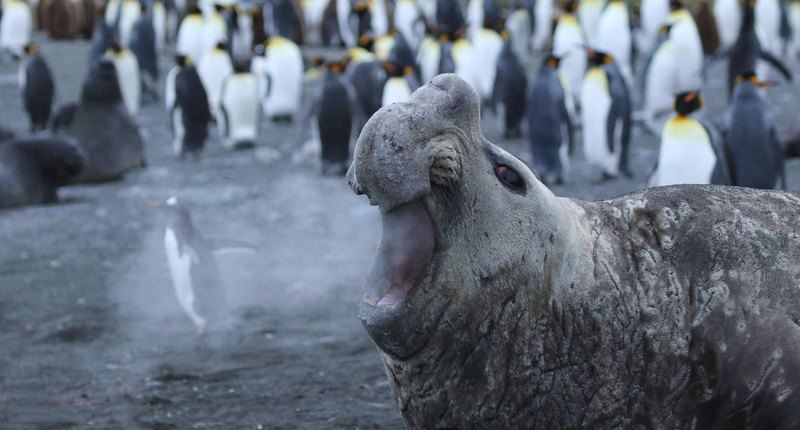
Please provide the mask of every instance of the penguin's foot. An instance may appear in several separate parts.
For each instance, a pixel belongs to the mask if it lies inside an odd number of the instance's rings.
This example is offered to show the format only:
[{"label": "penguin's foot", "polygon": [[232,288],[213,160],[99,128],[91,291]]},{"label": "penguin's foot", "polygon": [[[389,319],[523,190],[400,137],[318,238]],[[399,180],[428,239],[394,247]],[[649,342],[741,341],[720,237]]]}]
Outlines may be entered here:
[{"label": "penguin's foot", "polygon": [[348,168],[347,163],[333,162],[327,162],[323,161],[322,166],[322,174],[328,176],[341,176],[345,174]]},{"label": "penguin's foot", "polygon": [[504,134],[504,138],[509,139],[517,139],[521,138],[521,131],[519,127],[512,127],[514,128],[509,128],[505,130]]},{"label": "penguin's foot", "polygon": [[276,123],[291,123],[293,118],[292,114],[284,114],[280,115],[276,115],[271,117],[271,120]]},{"label": "penguin's foot", "polygon": [[624,168],[620,168],[620,174],[627,178],[632,178],[633,176],[633,174],[628,167],[622,167]]},{"label": "penguin's foot", "polygon": [[607,182],[607,181],[616,179],[618,176],[619,175],[609,173],[605,171],[603,171],[601,177],[601,182]]}]

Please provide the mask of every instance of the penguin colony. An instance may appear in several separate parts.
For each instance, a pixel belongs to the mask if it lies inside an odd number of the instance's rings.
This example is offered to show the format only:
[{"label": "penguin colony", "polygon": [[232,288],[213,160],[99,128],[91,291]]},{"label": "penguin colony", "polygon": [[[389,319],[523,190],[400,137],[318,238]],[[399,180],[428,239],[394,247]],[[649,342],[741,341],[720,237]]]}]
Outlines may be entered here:
[{"label": "penguin colony", "polygon": [[[635,8],[625,0],[534,1],[460,0],[268,0],[263,2],[130,0],[96,1],[89,20],[64,26],[91,28],[85,80],[79,101],[60,100],[58,69],[32,41],[36,24],[54,34],[51,1],[5,0],[0,21],[0,47],[3,61],[19,61],[20,106],[28,116],[30,137],[3,136],[0,145],[0,207],[56,202],[57,188],[75,183],[115,180],[146,165],[146,133],[136,121],[144,105],[164,108],[164,123],[173,137],[169,144],[179,162],[198,162],[207,146],[218,144],[228,150],[263,146],[270,138],[262,134],[264,120],[296,131],[297,140],[279,145],[294,145],[295,161],[310,155],[325,175],[344,174],[360,129],[380,107],[406,100],[416,89],[440,73],[456,73],[473,86],[482,99],[484,115],[495,120],[506,139],[524,139],[529,149],[526,158],[548,186],[571,181],[570,161],[582,156],[598,181],[639,175],[643,186],[683,183],[712,183],[764,188],[785,187],[784,147],[762,87],[793,84],[788,67],[800,54],[800,2],[773,0],[716,0],[689,8],[678,0],[643,0]],[[167,203],[173,217],[164,240],[177,297],[200,333],[213,317],[193,304],[199,293],[189,274],[203,258],[207,277],[215,279],[211,249],[187,251],[186,231],[199,238],[177,196]],[[725,118],[710,118],[704,107],[705,68],[717,60],[728,63],[728,112]],[[630,155],[637,145],[632,137],[634,127],[661,137],[656,165],[635,164]]]}]

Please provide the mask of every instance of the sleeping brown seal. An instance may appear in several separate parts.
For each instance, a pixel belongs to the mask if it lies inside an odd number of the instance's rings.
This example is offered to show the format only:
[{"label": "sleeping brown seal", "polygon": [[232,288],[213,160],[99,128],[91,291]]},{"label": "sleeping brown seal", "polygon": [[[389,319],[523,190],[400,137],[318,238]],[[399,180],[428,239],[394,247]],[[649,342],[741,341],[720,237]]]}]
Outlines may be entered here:
[{"label": "sleeping brown seal", "polygon": [[359,314],[367,331],[379,348],[398,404],[408,426],[415,428],[594,428],[798,428],[800,424],[800,210],[800,196],[792,193],[719,186],[680,186],[655,188],[596,203],[555,197],[522,162],[484,139],[479,128],[479,99],[472,89],[456,75],[441,75],[413,94],[409,102],[386,106],[369,120],[359,139],[348,178],[352,188],[382,210],[383,233]]}]

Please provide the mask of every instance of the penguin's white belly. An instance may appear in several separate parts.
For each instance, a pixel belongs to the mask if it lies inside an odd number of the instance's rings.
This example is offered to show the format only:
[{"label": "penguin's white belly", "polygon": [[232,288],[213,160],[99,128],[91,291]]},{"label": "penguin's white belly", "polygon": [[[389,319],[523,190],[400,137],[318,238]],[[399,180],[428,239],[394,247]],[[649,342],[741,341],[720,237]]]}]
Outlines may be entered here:
[{"label": "penguin's white belly", "polygon": [[671,41],[667,39],[658,49],[654,54],[645,79],[645,98],[644,113],[648,120],[654,120],[657,115],[671,110],[673,102],[674,96],[678,91],[676,77],[680,54],[676,45]]},{"label": "penguin's white belly", "polygon": [[759,35],[759,41],[763,49],[774,55],[779,57],[780,53],[780,45],[781,45],[779,33],[780,25],[780,8],[778,0],[758,0],[754,6],[755,22],[756,28]]},{"label": "penguin's white belly", "polygon": [[166,36],[167,22],[166,11],[163,2],[155,2],[153,5],[153,22],[155,37],[156,52],[163,53],[166,42]]},{"label": "penguin's white belly", "polygon": [[576,21],[573,18],[566,22],[562,18],[559,22],[554,33],[553,48],[553,53],[562,58],[559,64],[559,72],[561,72],[569,84],[570,88],[575,89],[581,88],[582,81],[586,72],[587,60],[582,47],[585,42],[581,29]]},{"label": "penguin's white belly", "polygon": [[701,124],[691,119],[673,119],[666,124],[662,135],[655,185],[690,184],[710,184],[711,175],[716,163],[716,157],[710,143],[710,137]]},{"label": "penguin's white belly", "polygon": [[473,45],[471,58],[468,58],[472,69],[468,72],[473,78],[476,84],[476,89],[483,100],[490,99],[493,93],[497,67],[497,60],[502,49],[503,41],[501,37],[495,32],[490,30],[482,29],[476,36]]},{"label": "penguin's white belly", "polygon": [[303,14],[305,18],[307,29],[316,28],[321,24],[324,14],[324,12],[328,5],[330,0],[304,0],[301,5],[303,10]]},{"label": "penguin's white belly", "polygon": [[382,97],[382,106],[397,102],[404,102],[408,100],[412,93],[405,78],[401,77],[394,77],[387,80],[387,81],[384,87]]},{"label": "penguin's white belly", "polygon": [[124,1],[121,11],[119,26],[120,39],[123,46],[130,46],[130,40],[134,24],[141,14],[139,2],[134,0],[124,0]]},{"label": "penguin's white belly", "polygon": [[215,14],[204,20],[203,29],[203,48],[204,52],[214,48],[219,42],[227,42],[227,25],[221,16]]},{"label": "penguin's white belly", "polygon": [[518,58],[525,58],[529,49],[531,36],[530,16],[525,9],[518,9],[511,13],[506,20],[505,27],[509,34],[513,49]]},{"label": "penguin's white belly", "polygon": [[422,81],[426,83],[435,77],[439,72],[439,66],[441,55],[441,45],[435,39],[427,38],[421,42],[417,59],[420,66],[420,70]]},{"label": "penguin's white belly", "polygon": [[467,7],[466,16],[468,31],[467,35],[470,40],[474,42],[474,37],[482,27],[484,18],[484,0],[469,0]]},{"label": "penguin's white belly", "polygon": [[427,22],[431,23],[436,22],[435,16],[437,9],[437,0],[417,0],[416,3],[422,12]]},{"label": "penguin's white belly", "polygon": [[611,3],[603,12],[598,23],[596,45],[598,50],[611,54],[619,67],[629,86],[632,81],[631,60],[631,46],[632,40],[626,7]]},{"label": "penguin's white belly", "polygon": [[176,155],[181,155],[183,151],[183,139],[185,135],[185,129],[182,121],[182,112],[180,107],[175,107],[172,111],[172,116],[171,120],[173,135],[173,150]]},{"label": "penguin's white belly", "polygon": [[394,25],[398,30],[406,39],[413,50],[418,46],[421,34],[418,31],[417,22],[418,24],[419,14],[413,1],[414,0],[401,0],[395,3],[394,14]]},{"label": "penguin's white belly", "polygon": [[[580,95],[584,155],[589,162],[600,166],[603,171],[614,176],[618,172],[619,153],[619,144],[613,144],[614,151],[609,151],[607,141],[607,120],[612,101],[607,88],[587,78],[583,84]],[[620,125],[615,129],[622,129]]]},{"label": "penguin's white belly", "polygon": [[131,52],[126,50],[124,54],[114,56],[113,61],[115,66],[124,104],[129,113],[135,116],[139,111],[141,95],[141,81],[139,68],[137,59]]},{"label": "penguin's white belly", "polygon": [[550,36],[551,35],[552,27],[553,0],[537,0],[535,6],[535,22],[534,33],[532,37],[532,44],[534,49],[541,49]]},{"label": "penguin's white belly", "polygon": [[657,37],[661,26],[665,24],[669,15],[670,9],[668,0],[642,0],[640,8],[640,19],[643,35],[640,46],[642,52],[650,52]]},{"label": "penguin's white belly", "polygon": [[194,307],[195,297],[192,284],[191,271],[192,260],[190,254],[181,252],[181,247],[174,233],[171,229],[167,228],[164,239],[165,249],[170,273],[173,283],[178,301],[181,307],[198,327],[202,326],[206,323],[202,317],[198,315]]},{"label": "penguin's white belly", "polygon": [[601,0],[582,0],[579,2],[578,15],[578,19],[581,24],[589,46],[595,46],[596,42],[599,20],[602,13],[604,2]]},{"label": "penguin's white belly", "polygon": [[250,50],[252,45],[253,38],[252,25],[252,17],[248,14],[239,14],[237,19],[238,31],[234,32],[230,41],[232,56],[235,58],[245,58],[251,56]]},{"label": "penguin's white belly", "polygon": [[232,74],[233,70],[231,62],[226,53],[218,52],[212,52],[203,56],[197,68],[198,73],[208,97],[209,105],[212,115],[217,113],[222,84],[226,77]]},{"label": "penguin's white belly", "polygon": [[260,103],[258,96],[258,83],[256,77],[251,74],[236,74],[229,78],[225,84],[220,103],[224,110],[225,118],[219,118],[217,123],[227,125],[223,132],[223,144],[230,149],[241,142],[248,142],[255,143],[258,130]]},{"label": "penguin's white belly", "polygon": [[180,70],[180,66],[174,66],[168,73],[165,79],[165,94],[164,92],[165,106],[167,112],[171,111],[171,110],[174,105],[176,100],[175,85],[175,80]]},{"label": "penguin's white belly", "polygon": [[268,93],[264,102],[264,111],[267,116],[286,115],[295,115],[299,112],[302,89],[303,67],[301,52],[293,46],[283,46],[269,49],[266,55],[265,71],[268,78]]},{"label": "penguin's white belly", "polygon": [[370,3],[371,26],[373,31],[376,36],[386,35],[389,30],[389,23],[385,4],[383,0],[372,0]]},{"label": "penguin's white belly", "polygon": [[8,6],[3,12],[2,18],[0,20],[0,48],[5,48],[18,55],[22,55],[25,46],[31,42],[31,35],[33,26],[31,10],[27,4],[20,1],[7,2]]},{"label": "penguin's white belly", "polygon": [[738,0],[715,0],[713,6],[713,13],[715,17],[722,47],[727,47],[734,44],[739,34],[741,24],[742,12]]},{"label": "penguin's white belly", "polygon": [[108,26],[113,26],[116,20],[119,10],[119,5],[122,0],[109,0],[106,5],[104,17],[106,22]]},{"label": "penguin's white belly", "polygon": [[789,5],[788,15],[790,23],[792,30],[792,39],[791,44],[793,48],[794,56],[790,58],[796,59],[799,51],[800,53],[800,2],[790,2]]},{"label": "penguin's white belly", "polygon": [[204,53],[203,34],[203,25],[202,18],[191,16],[184,19],[179,28],[176,44],[176,54],[188,56],[196,65],[200,61]]},{"label": "penguin's white belly", "polygon": [[351,30],[350,23],[351,5],[349,1],[337,1],[336,6],[337,19],[340,36],[347,47],[352,47],[356,45],[356,37]]},{"label": "penguin's white belly", "polygon": [[670,39],[674,41],[680,53],[680,67],[677,68],[679,86],[678,91],[690,91],[701,87],[703,83],[702,78],[702,70],[704,58],[702,44],[697,27],[691,17],[686,17],[675,23],[670,31]]}]

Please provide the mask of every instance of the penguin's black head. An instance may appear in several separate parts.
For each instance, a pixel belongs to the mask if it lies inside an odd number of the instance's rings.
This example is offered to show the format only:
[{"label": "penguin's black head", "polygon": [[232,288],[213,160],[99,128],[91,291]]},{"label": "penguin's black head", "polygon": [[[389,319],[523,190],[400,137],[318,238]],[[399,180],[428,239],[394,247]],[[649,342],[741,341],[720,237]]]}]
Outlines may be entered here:
[{"label": "penguin's black head", "polygon": [[552,54],[552,52],[545,57],[543,64],[544,65],[551,67],[554,69],[558,69],[561,59],[561,57],[558,57]]},{"label": "penguin's black head", "polygon": [[122,97],[114,63],[107,59],[102,59],[94,63],[83,86],[81,100],[84,102],[106,102],[121,101]]},{"label": "penguin's black head", "polygon": [[110,50],[115,54],[119,54],[122,50],[122,46],[119,40],[114,40],[111,44],[110,46]]},{"label": "penguin's black head", "polygon": [[201,11],[196,1],[192,1],[188,2],[186,7],[187,13],[188,14],[201,14]]},{"label": "penguin's black head", "polygon": [[758,84],[759,82],[756,75],[754,71],[750,70],[737,75],[735,79],[735,84],[738,84],[745,81],[750,82],[754,84]]},{"label": "penguin's black head", "polygon": [[585,48],[585,50],[588,60],[590,67],[597,67],[613,62],[613,57],[609,54],[589,48]]},{"label": "penguin's black head", "polygon": [[187,64],[191,64],[191,61],[189,57],[185,55],[176,55],[175,58],[175,62],[178,66],[183,67],[187,65]]},{"label": "penguin's black head", "polygon": [[564,7],[564,11],[567,13],[573,14],[577,12],[578,8],[578,5],[576,1],[572,0],[571,0],[566,3]]},{"label": "penguin's black head", "polygon": [[358,42],[358,46],[368,51],[372,52],[374,47],[374,36],[370,33],[364,33],[359,37]]},{"label": "penguin's black head", "polygon": [[38,52],[38,46],[35,44],[29,44],[25,45],[24,50],[27,55],[32,55]]},{"label": "penguin's black head", "polygon": [[330,62],[326,62],[325,65],[327,67],[328,71],[333,73],[336,74],[343,74],[346,68],[346,64],[343,60],[339,60],[339,61]]},{"label": "penguin's black head", "polygon": [[700,109],[703,105],[703,99],[698,91],[691,91],[678,94],[675,96],[674,107],[675,112],[680,115],[688,115]]},{"label": "penguin's black head", "polygon": [[223,5],[219,4],[214,4],[214,8],[216,12],[221,13],[225,10],[225,7]]},{"label": "penguin's black head", "polygon": [[363,1],[358,1],[352,5],[352,11],[359,15],[363,15],[369,12],[369,5],[368,1],[365,1],[361,0]]},{"label": "penguin's black head", "polygon": [[221,41],[219,41],[216,45],[216,49],[221,50],[226,50],[226,46],[225,42]]},{"label": "penguin's black head", "polygon": [[671,30],[672,26],[671,24],[665,24],[661,26],[659,30],[659,33],[664,36],[668,36]]},{"label": "penguin's black head", "polygon": [[246,58],[237,58],[233,63],[234,73],[248,73],[250,69],[250,60]]},{"label": "penguin's black head", "polygon": [[683,4],[681,0],[670,0],[670,9],[671,11],[675,11],[679,10],[683,8]]}]

